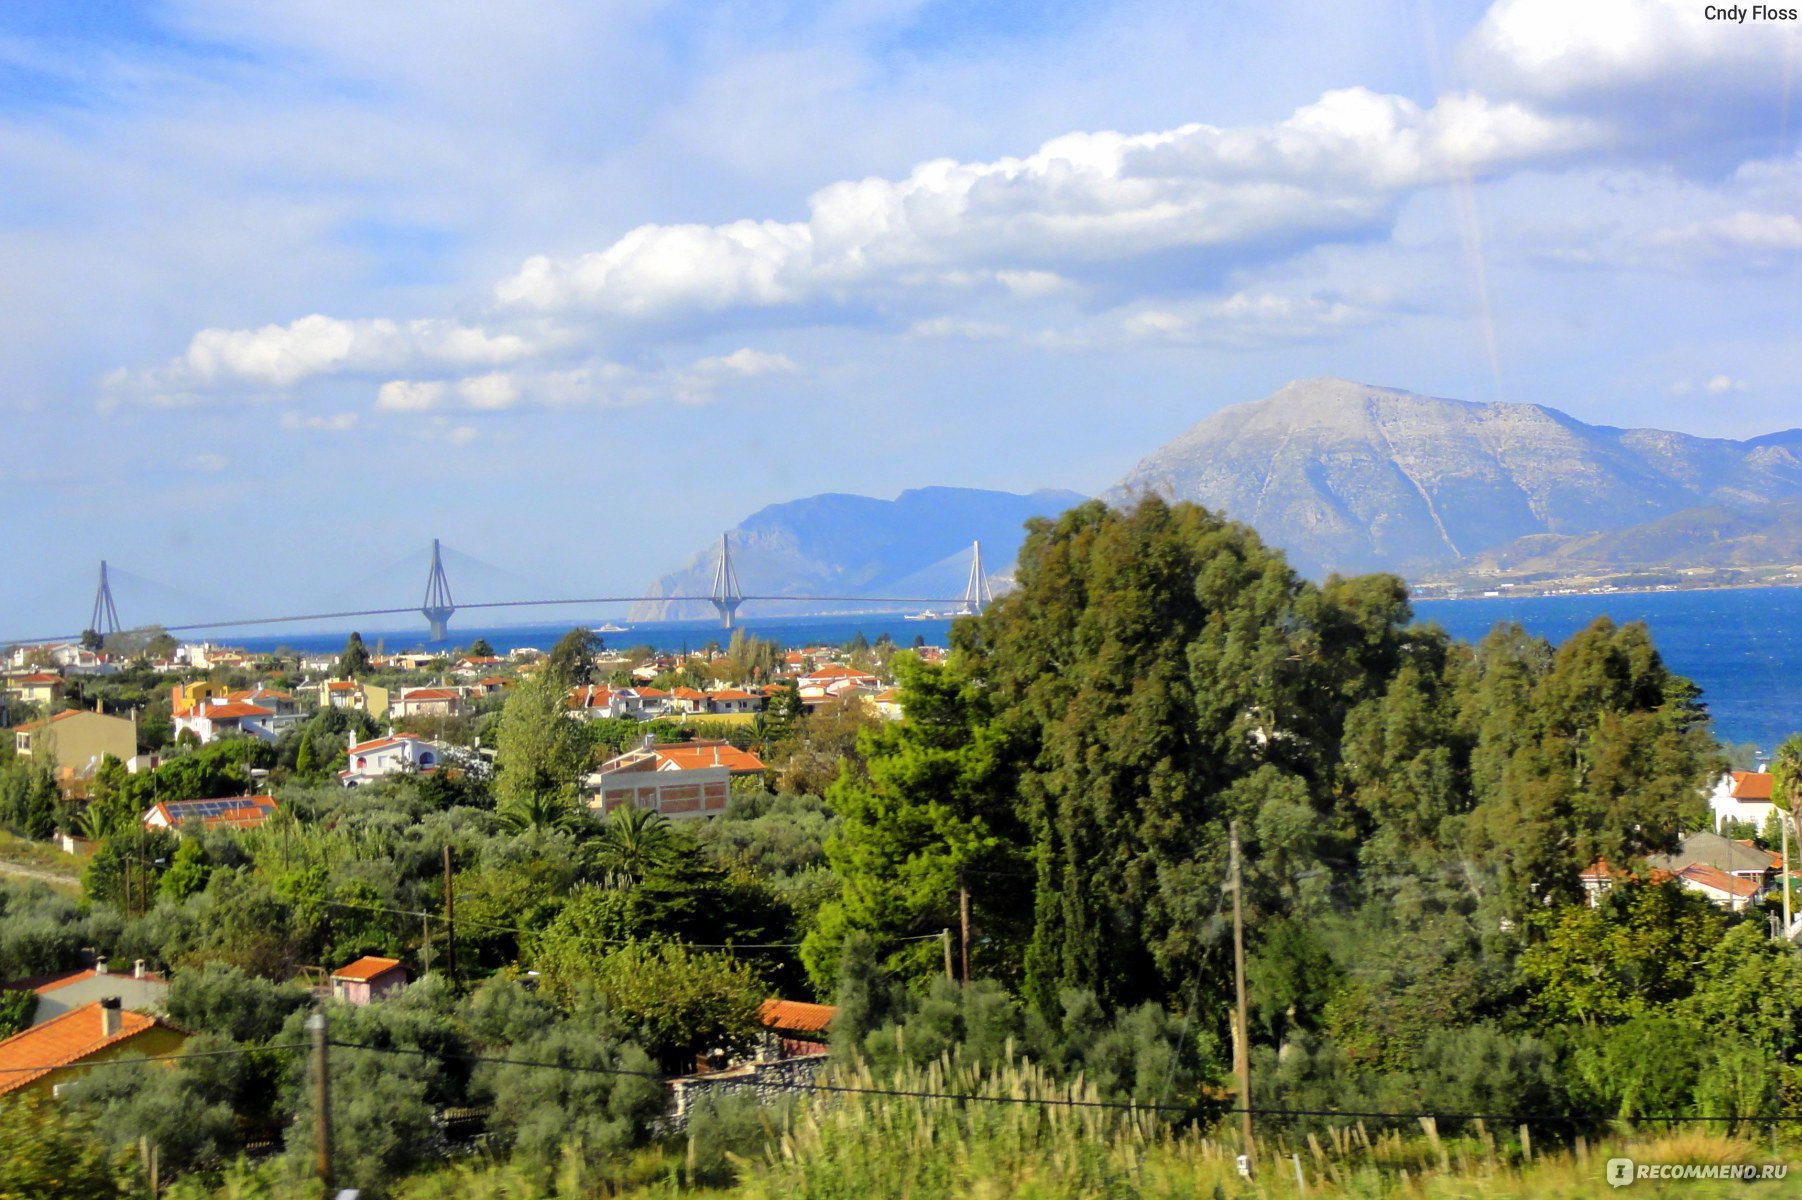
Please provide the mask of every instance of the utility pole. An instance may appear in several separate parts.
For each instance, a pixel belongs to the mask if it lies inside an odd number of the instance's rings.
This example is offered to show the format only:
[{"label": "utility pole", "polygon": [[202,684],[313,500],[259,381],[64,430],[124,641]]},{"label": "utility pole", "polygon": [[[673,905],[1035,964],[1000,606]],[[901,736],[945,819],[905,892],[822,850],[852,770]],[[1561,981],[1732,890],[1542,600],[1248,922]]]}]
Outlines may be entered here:
[{"label": "utility pole", "polygon": [[1782,852],[1782,860],[1781,864],[1783,897],[1783,938],[1788,939],[1792,923],[1789,860],[1788,856],[1790,816],[1779,807],[1778,811]]},{"label": "utility pole", "polygon": [[1249,1056],[1249,1029],[1244,957],[1241,850],[1238,824],[1235,820],[1229,826],[1231,888],[1233,895],[1233,914],[1236,1009],[1234,1054],[1242,1122],[1242,1136],[1244,1160],[1248,1177],[1254,1168]]},{"label": "utility pole", "polygon": [[316,1170],[323,1197],[330,1198],[332,1194],[332,1164],[327,1044],[327,1022],[323,1007],[319,1007],[308,1019],[308,1027],[312,1034],[316,1116]]},{"label": "utility pole", "polygon": [[447,972],[454,987],[456,981],[456,948],[454,930],[454,907],[452,853],[451,848],[447,843],[443,848],[443,881],[446,936],[446,956]]},{"label": "utility pole", "polygon": [[971,979],[969,962],[970,946],[970,910],[969,893],[964,868],[959,866],[959,893],[961,936],[961,952],[962,982],[967,985]]}]

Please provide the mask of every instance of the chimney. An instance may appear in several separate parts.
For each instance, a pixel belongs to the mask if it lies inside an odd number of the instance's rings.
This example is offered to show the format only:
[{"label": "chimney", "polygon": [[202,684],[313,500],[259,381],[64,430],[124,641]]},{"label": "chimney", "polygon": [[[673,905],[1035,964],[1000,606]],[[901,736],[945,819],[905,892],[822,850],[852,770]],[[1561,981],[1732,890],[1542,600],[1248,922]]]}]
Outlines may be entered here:
[{"label": "chimney", "polygon": [[108,960],[106,955],[97,955],[95,961],[94,970],[95,974],[103,976],[108,974]]},{"label": "chimney", "polygon": [[140,958],[134,961],[133,974],[133,979],[143,979],[146,975],[146,963],[144,959]]},{"label": "chimney", "polygon": [[102,1038],[110,1038],[120,1033],[122,1026],[122,1016],[121,1001],[119,997],[114,996],[104,998],[99,1002],[102,1025]]}]

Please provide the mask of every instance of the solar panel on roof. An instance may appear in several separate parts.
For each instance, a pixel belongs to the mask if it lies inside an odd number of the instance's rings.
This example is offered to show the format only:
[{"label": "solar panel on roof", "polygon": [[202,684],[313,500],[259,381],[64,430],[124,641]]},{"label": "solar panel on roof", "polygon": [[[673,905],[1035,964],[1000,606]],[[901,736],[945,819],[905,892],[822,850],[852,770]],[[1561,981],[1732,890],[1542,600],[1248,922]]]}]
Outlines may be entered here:
[{"label": "solar panel on roof", "polygon": [[215,816],[243,807],[273,807],[272,803],[265,797],[230,797],[224,798],[171,802],[166,805],[172,816],[183,819],[192,816],[206,817]]}]

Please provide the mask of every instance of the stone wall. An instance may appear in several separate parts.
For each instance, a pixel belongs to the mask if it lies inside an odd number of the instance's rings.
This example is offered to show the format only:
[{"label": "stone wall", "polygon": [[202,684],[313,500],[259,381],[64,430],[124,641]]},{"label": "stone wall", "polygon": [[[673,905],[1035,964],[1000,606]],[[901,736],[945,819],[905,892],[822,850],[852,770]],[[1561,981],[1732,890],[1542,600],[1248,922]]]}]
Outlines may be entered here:
[{"label": "stone wall", "polygon": [[826,1055],[817,1054],[742,1065],[712,1074],[691,1076],[671,1081],[672,1106],[666,1122],[670,1132],[679,1132],[686,1128],[688,1115],[695,1103],[705,1097],[753,1095],[760,1104],[772,1103],[783,1097],[809,1094],[829,1060]]}]

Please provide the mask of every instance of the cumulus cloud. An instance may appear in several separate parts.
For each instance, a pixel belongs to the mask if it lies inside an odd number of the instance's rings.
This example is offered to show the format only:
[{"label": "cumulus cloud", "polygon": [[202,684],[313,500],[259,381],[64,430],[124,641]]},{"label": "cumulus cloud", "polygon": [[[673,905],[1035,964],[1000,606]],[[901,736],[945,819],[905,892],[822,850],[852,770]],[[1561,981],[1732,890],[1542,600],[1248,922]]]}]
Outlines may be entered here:
[{"label": "cumulus cloud", "polygon": [[1559,102],[1586,102],[1656,89],[1667,114],[1681,113],[1685,106],[1678,96],[1717,98],[1776,86],[1793,67],[1797,34],[1795,22],[1709,20],[1699,0],[1589,0],[1575,5],[1563,0],[1500,0],[1489,9],[1464,46],[1467,68],[1486,92]]},{"label": "cumulus cloud", "polygon": [[1068,286],[1069,273],[1102,270],[1109,264],[1174,250],[1241,248],[1364,231],[1389,218],[1399,198],[1412,189],[1553,158],[1591,143],[1599,133],[1587,120],[1545,117],[1520,106],[1459,94],[1425,108],[1401,97],[1354,88],[1333,91],[1274,125],[1232,128],[1198,124],[1147,134],[1075,133],[1049,141],[1032,155],[977,164],[934,159],[899,180],[873,178],[835,183],[813,194],[805,222],[741,221],[719,226],[645,225],[601,251],[566,259],[533,257],[495,289],[500,305],[540,312],[641,316],[829,301],[924,276],[949,284],[983,271],[1014,295],[1042,296]]},{"label": "cumulus cloud", "polygon": [[357,427],[359,416],[356,412],[345,412],[329,415],[311,415],[290,411],[282,414],[280,423],[283,430],[298,431],[347,432]]},{"label": "cumulus cloud", "polygon": [[316,376],[375,373],[433,363],[451,367],[510,363],[526,357],[534,349],[526,339],[514,333],[495,333],[435,317],[402,322],[382,318],[348,320],[314,314],[283,325],[271,324],[258,329],[204,328],[193,337],[184,353],[160,367],[138,372],[116,371],[106,380],[110,395],[176,404],[216,389],[254,387],[285,390]]},{"label": "cumulus cloud", "polygon": [[622,407],[668,400],[691,404],[709,402],[722,387],[741,381],[798,373],[801,368],[785,355],[745,347],[726,355],[705,357],[676,368],[637,368],[599,359],[568,368],[499,372],[453,380],[391,380],[378,389],[377,408],[394,412],[419,413],[447,410],[476,412],[501,410],[526,405],[545,407],[595,406]]}]

